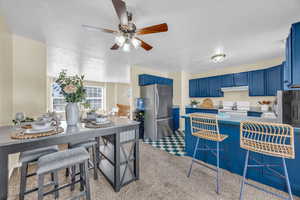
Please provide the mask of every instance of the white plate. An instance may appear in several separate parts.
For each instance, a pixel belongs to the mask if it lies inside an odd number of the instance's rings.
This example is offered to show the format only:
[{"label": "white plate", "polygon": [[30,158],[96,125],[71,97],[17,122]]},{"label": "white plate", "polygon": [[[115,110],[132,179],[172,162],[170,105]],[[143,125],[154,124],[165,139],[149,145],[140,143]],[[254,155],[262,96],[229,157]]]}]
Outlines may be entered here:
[{"label": "white plate", "polygon": [[107,121],[101,122],[97,123],[99,122],[93,122],[94,124],[99,125],[107,124],[111,122],[110,120],[105,120]]},{"label": "white plate", "polygon": [[43,133],[51,131],[55,130],[54,129],[54,127],[48,127],[50,128],[42,129],[26,129],[24,132],[24,134],[34,134]]}]

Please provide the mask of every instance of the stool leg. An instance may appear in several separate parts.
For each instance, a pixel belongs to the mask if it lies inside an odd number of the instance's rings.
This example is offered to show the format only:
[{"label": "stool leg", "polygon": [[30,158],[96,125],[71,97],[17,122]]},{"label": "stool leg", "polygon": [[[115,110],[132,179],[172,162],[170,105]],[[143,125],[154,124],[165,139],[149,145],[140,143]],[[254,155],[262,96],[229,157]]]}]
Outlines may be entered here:
[{"label": "stool leg", "polygon": [[94,176],[94,180],[97,180],[98,179],[97,170],[97,165],[98,161],[97,163],[96,152],[96,147],[94,144],[92,147],[92,152],[93,166]]},{"label": "stool leg", "polygon": [[283,165],[285,177],[288,191],[289,195],[289,199],[292,200],[293,200],[292,191],[291,193],[291,188],[289,180],[288,172],[287,170],[285,158],[282,158]]},{"label": "stool leg", "polygon": [[190,177],[192,169],[192,166],[194,162],[196,154],[198,147],[199,142],[199,138],[197,138],[196,146],[195,147],[192,160],[188,173],[187,177]]},{"label": "stool leg", "polygon": [[[79,164],[80,176],[80,191],[84,191],[85,180],[84,179],[84,164]],[[89,165],[87,169],[88,171],[89,169]]]},{"label": "stool leg", "polygon": [[247,170],[249,158],[249,149],[246,154],[245,164],[243,173],[243,177],[241,186],[240,195],[240,200],[244,199],[243,198],[243,192],[245,181]]},{"label": "stool leg", "polygon": [[85,187],[86,196],[86,200],[91,200],[90,185],[89,181],[88,166],[88,161],[85,161],[83,168],[83,172],[84,176],[82,177],[84,177]]},{"label": "stool leg", "polygon": [[72,192],[75,188],[75,184],[76,174],[76,166],[74,165],[75,166],[71,166],[71,187],[70,188]]},{"label": "stool leg", "polygon": [[[57,189],[59,185],[58,176],[58,172],[56,171],[51,174],[53,174],[52,177],[53,175],[54,188]],[[54,194],[55,199],[57,199],[59,196],[59,191],[56,191]]]},{"label": "stool leg", "polygon": [[217,194],[220,194],[220,190],[219,175],[219,142],[217,142],[217,184],[216,188],[217,186],[216,190]]},{"label": "stool leg", "polygon": [[20,200],[24,200],[24,195],[26,194],[24,194],[26,190],[27,175],[28,171],[28,163],[22,163],[21,168],[21,173],[20,188],[19,198]]},{"label": "stool leg", "polygon": [[65,172],[65,176],[68,177],[70,173],[69,172],[69,168],[66,168]]},{"label": "stool leg", "polygon": [[38,175],[38,200],[42,200],[43,198],[43,193],[44,187],[43,189],[44,185],[44,174],[40,174],[42,175]]}]

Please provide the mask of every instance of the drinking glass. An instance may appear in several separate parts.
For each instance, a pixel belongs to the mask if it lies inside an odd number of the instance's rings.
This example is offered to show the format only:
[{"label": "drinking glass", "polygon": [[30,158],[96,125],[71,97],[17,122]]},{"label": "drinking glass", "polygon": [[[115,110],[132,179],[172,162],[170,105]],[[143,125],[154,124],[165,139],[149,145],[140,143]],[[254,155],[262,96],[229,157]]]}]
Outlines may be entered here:
[{"label": "drinking glass", "polygon": [[21,123],[25,118],[25,116],[23,112],[18,112],[17,114],[16,112],[15,119],[17,121],[17,125],[19,125],[16,127],[21,128]]}]

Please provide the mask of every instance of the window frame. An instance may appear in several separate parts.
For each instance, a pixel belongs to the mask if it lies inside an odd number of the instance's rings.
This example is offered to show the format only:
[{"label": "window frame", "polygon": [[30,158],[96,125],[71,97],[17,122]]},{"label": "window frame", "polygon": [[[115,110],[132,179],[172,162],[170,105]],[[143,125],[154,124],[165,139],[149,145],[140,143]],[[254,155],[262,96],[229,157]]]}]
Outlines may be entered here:
[{"label": "window frame", "polygon": [[[86,100],[95,99],[99,99],[101,100],[102,98],[101,104],[101,108],[98,109],[106,110],[106,87],[104,86],[87,85],[86,86],[85,84],[84,88],[101,88],[102,90],[102,96],[100,97],[86,97]],[[51,91],[50,89],[51,93],[50,95],[51,99],[51,110],[57,112],[57,113],[61,113],[65,112],[64,110],[58,111],[54,110],[54,99],[64,99],[64,97],[63,96],[59,97],[54,97],[53,94],[53,82],[51,85]]]}]

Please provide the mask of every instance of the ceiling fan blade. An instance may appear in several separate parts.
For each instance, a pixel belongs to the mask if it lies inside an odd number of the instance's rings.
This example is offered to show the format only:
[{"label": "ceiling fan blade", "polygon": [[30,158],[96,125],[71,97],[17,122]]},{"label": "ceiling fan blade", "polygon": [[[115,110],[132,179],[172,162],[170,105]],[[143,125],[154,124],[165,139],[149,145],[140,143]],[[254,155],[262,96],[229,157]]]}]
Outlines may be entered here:
[{"label": "ceiling fan blade", "polygon": [[141,42],[141,45],[140,46],[146,50],[148,51],[152,49],[153,47],[145,42],[139,38],[135,37],[135,38]]},{"label": "ceiling fan blade", "polygon": [[136,32],[139,35],[150,34],[155,33],[164,32],[168,31],[168,25],[165,23],[156,25],[148,27],[147,27],[140,29]]},{"label": "ceiling fan blade", "polygon": [[107,33],[116,33],[118,32],[113,30],[97,27],[83,24],[82,27],[88,30],[93,31],[99,31]]},{"label": "ceiling fan blade", "polygon": [[119,48],[120,47],[116,44],[114,44],[111,48],[111,50],[118,50]]},{"label": "ceiling fan blade", "polygon": [[128,25],[128,17],[127,13],[126,4],[124,1],[120,0],[112,0],[112,2],[114,6],[116,12],[119,18],[121,24],[124,25]]}]

